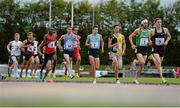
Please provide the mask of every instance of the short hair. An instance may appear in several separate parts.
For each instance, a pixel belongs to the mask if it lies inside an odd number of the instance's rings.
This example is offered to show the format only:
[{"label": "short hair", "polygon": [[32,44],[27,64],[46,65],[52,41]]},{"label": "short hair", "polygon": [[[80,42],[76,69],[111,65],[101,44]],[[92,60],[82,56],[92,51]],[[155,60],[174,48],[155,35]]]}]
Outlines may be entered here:
[{"label": "short hair", "polygon": [[160,18],[156,18],[155,20],[155,24],[158,20],[163,20]]},{"label": "short hair", "polygon": [[72,30],[73,29],[74,31],[75,28],[79,28],[77,25],[73,26]]},{"label": "short hair", "polygon": [[27,36],[29,35],[33,35],[33,32],[29,32],[28,31]]},{"label": "short hair", "polygon": [[120,27],[120,24],[116,24],[112,27],[116,28],[114,27],[118,26]]},{"label": "short hair", "polygon": [[15,33],[14,36],[19,35],[21,35],[19,33]]},{"label": "short hair", "polygon": [[72,28],[71,26],[67,26],[67,28],[65,29]]},{"label": "short hair", "polygon": [[141,24],[148,23],[148,21],[149,20],[145,19],[141,21]]},{"label": "short hair", "polygon": [[93,28],[94,30],[94,28],[98,28],[98,25],[94,25]]}]

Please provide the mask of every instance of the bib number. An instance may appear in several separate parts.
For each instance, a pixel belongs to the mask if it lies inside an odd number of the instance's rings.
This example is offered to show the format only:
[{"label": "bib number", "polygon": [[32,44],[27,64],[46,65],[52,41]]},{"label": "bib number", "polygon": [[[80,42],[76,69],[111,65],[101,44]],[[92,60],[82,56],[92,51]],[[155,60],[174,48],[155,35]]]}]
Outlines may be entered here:
[{"label": "bib number", "polygon": [[34,52],[34,46],[29,46],[27,49],[28,52]]},{"label": "bib number", "polygon": [[99,47],[98,42],[91,42],[90,44],[91,48],[96,49],[100,48]]},{"label": "bib number", "polygon": [[48,45],[49,48],[55,48],[55,42],[50,42]]},{"label": "bib number", "polygon": [[118,49],[118,45],[116,44],[117,45],[113,47],[113,51],[117,51]]},{"label": "bib number", "polygon": [[147,46],[148,44],[148,38],[141,38],[140,41],[140,46]]},{"label": "bib number", "polygon": [[67,40],[69,41],[66,41],[66,46],[65,44],[66,47],[64,48],[70,50],[73,49],[73,42],[71,40]]},{"label": "bib number", "polygon": [[155,38],[155,45],[156,45],[160,46],[164,44],[164,38]]},{"label": "bib number", "polygon": [[12,47],[12,51],[14,52],[18,52],[19,50],[18,46],[14,46],[16,47]]}]

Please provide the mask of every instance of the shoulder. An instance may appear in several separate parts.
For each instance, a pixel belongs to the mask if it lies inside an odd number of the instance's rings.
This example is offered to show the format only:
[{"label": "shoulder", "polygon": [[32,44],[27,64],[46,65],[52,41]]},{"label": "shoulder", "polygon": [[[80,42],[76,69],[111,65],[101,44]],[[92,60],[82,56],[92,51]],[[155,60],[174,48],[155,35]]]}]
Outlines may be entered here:
[{"label": "shoulder", "polygon": [[102,38],[103,36],[101,34],[97,34]]},{"label": "shoulder", "polygon": [[45,34],[44,37],[44,39],[47,39],[48,35],[49,34]]},{"label": "shoulder", "polygon": [[162,27],[162,28],[165,32],[166,33],[169,31],[168,28]]},{"label": "shoulder", "polygon": [[13,41],[11,41],[10,40],[9,45],[11,45],[15,42]]},{"label": "shoulder", "polygon": [[23,43],[27,43],[27,40],[24,40]]},{"label": "shoulder", "polygon": [[92,34],[90,34],[86,37],[89,38],[90,38]]},{"label": "shoulder", "polygon": [[134,33],[137,34],[141,31],[141,28],[138,28],[134,30]]},{"label": "shoulder", "polygon": [[155,32],[155,28],[153,28],[149,30],[151,31],[149,32],[154,33]]},{"label": "shoulder", "polygon": [[24,43],[22,41],[18,41],[19,45],[20,44]]}]

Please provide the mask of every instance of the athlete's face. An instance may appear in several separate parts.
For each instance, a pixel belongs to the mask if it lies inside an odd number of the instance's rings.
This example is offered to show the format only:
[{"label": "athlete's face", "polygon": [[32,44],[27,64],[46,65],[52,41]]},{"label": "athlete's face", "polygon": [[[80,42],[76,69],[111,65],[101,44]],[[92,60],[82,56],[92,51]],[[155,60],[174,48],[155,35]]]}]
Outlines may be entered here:
[{"label": "athlete's face", "polygon": [[119,33],[120,31],[120,26],[115,26],[114,31],[115,33]]},{"label": "athlete's face", "polygon": [[148,28],[148,22],[145,22],[142,24],[143,28],[146,28],[144,29]]},{"label": "athlete's face", "polygon": [[93,32],[92,30],[93,34],[99,33],[98,32],[98,28],[94,27],[96,28],[93,28]]},{"label": "athlete's face", "polygon": [[74,34],[78,34],[78,28],[74,28],[73,32]]},{"label": "athlete's face", "polygon": [[19,34],[15,34],[14,40],[15,39],[17,41],[18,41],[20,37]]},{"label": "athlete's face", "polygon": [[161,20],[157,20],[156,23],[156,27],[161,27],[162,23],[162,21]]},{"label": "athlete's face", "polygon": [[70,26],[68,29],[67,27],[67,32],[68,34],[72,33],[72,28]]},{"label": "athlete's face", "polygon": [[34,40],[33,35],[34,34],[28,34],[28,36],[27,36],[29,40]]}]

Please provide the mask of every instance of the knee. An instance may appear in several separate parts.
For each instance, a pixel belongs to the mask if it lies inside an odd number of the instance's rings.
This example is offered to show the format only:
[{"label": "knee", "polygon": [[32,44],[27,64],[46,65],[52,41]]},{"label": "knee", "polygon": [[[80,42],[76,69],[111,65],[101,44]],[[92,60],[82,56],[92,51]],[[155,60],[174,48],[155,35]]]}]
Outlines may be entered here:
[{"label": "knee", "polygon": [[145,61],[139,61],[139,65],[145,66],[143,65],[145,65]]},{"label": "knee", "polygon": [[99,69],[99,65],[96,65],[95,68],[98,69]]},{"label": "knee", "polygon": [[77,61],[80,62],[81,60],[80,56],[79,58],[78,56]]},{"label": "knee", "polygon": [[160,62],[156,62],[156,64],[155,64],[157,68],[161,67],[161,63]]},{"label": "knee", "polygon": [[51,66],[49,65],[47,65],[47,70],[50,71],[51,70]]}]

